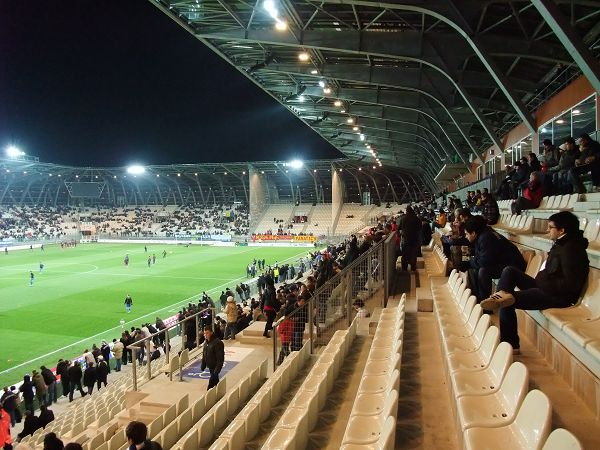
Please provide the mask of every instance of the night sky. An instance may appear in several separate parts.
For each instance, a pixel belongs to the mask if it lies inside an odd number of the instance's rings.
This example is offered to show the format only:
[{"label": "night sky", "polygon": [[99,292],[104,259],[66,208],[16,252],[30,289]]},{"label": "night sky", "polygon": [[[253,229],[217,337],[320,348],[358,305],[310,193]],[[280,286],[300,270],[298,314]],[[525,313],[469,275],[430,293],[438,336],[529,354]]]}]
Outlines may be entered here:
[{"label": "night sky", "polygon": [[146,0],[50,0],[0,0],[0,148],[14,143],[28,154],[38,156],[41,161],[73,165],[108,166],[126,165],[134,162],[152,164],[243,161],[302,158],[328,158],[341,156],[337,151],[273,99]]}]

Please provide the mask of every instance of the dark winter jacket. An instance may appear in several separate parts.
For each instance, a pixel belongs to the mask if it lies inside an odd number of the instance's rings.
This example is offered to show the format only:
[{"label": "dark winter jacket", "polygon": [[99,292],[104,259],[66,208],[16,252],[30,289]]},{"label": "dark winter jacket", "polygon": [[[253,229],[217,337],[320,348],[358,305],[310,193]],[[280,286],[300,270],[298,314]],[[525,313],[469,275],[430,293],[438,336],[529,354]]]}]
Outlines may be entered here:
[{"label": "dark winter jacket", "polygon": [[97,379],[97,370],[95,366],[91,366],[86,369],[83,376],[83,384],[86,386],[92,386],[96,383]]},{"label": "dark winter jacket", "polygon": [[563,298],[566,303],[573,304],[577,302],[588,277],[589,269],[589,262],[586,250],[588,243],[587,239],[583,237],[583,232],[579,229],[576,233],[564,235],[562,238],[556,240],[548,255],[544,269],[540,271],[536,277],[536,282],[539,287],[550,296]]},{"label": "dark winter jacket", "polygon": [[41,371],[41,374],[43,378],[46,385],[48,386],[52,384],[52,383],[56,381],[56,377],[50,369],[44,367]]},{"label": "dark winter jacket", "polygon": [[502,236],[488,226],[484,231],[480,233],[472,244],[472,257],[470,261],[471,268],[477,269],[494,266],[514,266],[523,272],[526,267],[526,263],[522,255],[516,246],[503,236]]},{"label": "dark winter jacket", "polygon": [[68,375],[70,382],[76,384],[80,383],[83,375],[82,371],[81,366],[77,365],[74,364],[74,365],[68,368]]},{"label": "dark winter jacket", "polygon": [[219,373],[223,367],[224,361],[224,346],[222,341],[215,336],[214,335],[210,341],[206,340],[203,347],[203,351],[201,367],[203,371],[207,366],[212,372]]}]

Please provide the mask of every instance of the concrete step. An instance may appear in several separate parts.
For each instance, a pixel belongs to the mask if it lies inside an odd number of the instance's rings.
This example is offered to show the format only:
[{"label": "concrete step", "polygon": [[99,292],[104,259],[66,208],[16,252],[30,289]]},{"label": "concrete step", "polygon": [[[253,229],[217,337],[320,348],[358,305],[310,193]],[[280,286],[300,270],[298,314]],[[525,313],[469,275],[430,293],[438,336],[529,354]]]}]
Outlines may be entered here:
[{"label": "concrete step", "polygon": [[236,335],[235,341],[239,342],[246,345],[259,345],[272,346],[272,339],[266,338],[262,334],[259,336],[245,336],[241,334]]},{"label": "concrete step", "polygon": [[585,212],[589,210],[598,209],[600,209],[600,201],[583,201],[579,202],[576,202],[573,209],[575,212],[580,211]]},{"label": "concrete step", "polygon": [[587,202],[600,202],[600,192],[596,193],[588,193],[584,194],[585,200]]}]

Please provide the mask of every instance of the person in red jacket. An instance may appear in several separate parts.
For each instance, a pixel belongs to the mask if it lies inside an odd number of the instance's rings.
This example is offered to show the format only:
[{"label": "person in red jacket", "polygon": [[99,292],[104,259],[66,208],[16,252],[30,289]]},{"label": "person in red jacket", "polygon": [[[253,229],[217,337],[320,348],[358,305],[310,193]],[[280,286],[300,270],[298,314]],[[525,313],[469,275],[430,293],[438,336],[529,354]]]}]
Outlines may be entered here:
[{"label": "person in red jacket", "polygon": [[0,408],[0,445],[2,449],[7,450],[12,450],[12,443],[10,431],[10,417],[8,413],[2,408]]},{"label": "person in red jacket", "polygon": [[281,348],[278,359],[277,364],[279,365],[283,362],[284,358],[288,356],[290,352],[290,347],[292,339],[294,323],[293,325],[293,319],[287,318],[278,325],[277,330],[281,343]]},{"label": "person in red jacket", "polygon": [[528,183],[525,189],[522,197],[518,197],[511,205],[512,214],[520,214],[522,210],[533,209],[537,208],[540,204],[543,196],[543,186],[540,179],[540,172],[532,172]]}]

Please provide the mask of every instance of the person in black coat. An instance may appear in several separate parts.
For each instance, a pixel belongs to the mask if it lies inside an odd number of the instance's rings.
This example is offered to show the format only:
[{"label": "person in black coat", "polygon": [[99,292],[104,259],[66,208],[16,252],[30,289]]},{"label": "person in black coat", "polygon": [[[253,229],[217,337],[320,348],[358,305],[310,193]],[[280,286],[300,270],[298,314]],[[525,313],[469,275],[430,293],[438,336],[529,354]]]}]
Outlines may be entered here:
[{"label": "person in black coat", "polygon": [[39,419],[34,414],[31,410],[27,410],[25,413],[24,426],[22,432],[18,434],[18,437],[21,441],[25,437],[29,435],[33,435],[40,427]]},{"label": "person in black coat", "polygon": [[62,387],[62,396],[68,397],[70,390],[70,385],[68,373],[69,364],[70,364],[68,360],[59,359],[56,369],[56,373],[60,378],[60,383]]},{"label": "person in black coat", "polygon": [[489,297],[492,290],[492,279],[499,278],[504,268],[511,265],[521,271],[526,270],[526,263],[518,248],[510,241],[496,232],[486,224],[486,219],[482,216],[473,216],[466,221],[464,225],[465,235],[471,246],[471,255],[468,273],[469,286],[479,302]]},{"label": "person in black coat", "polygon": [[100,356],[98,365],[96,369],[97,389],[100,390],[102,383],[106,388],[107,384],[107,377],[110,371],[107,363],[102,356]]},{"label": "person in black coat", "polygon": [[94,363],[90,363],[84,372],[83,377],[83,383],[87,388],[87,394],[90,395],[92,394],[94,386],[97,380],[97,369]]},{"label": "person in black coat", "polygon": [[406,209],[406,213],[403,217],[401,223],[401,241],[400,245],[402,257],[401,263],[401,267],[403,271],[407,270],[410,264],[412,271],[416,271],[417,256],[421,245],[421,220],[416,215],[412,207],[408,206]]},{"label": "person in black coat", "polygon": [[77,360],[72,366],[68,368],[68,373],[70,384],[69,401],[72,402],[74,392],[77,387],[82,397],[86,395],[82,388],[82,377],[83,375],[80,363]]},{"label": "person in black coat", "polygon": [[40,405],[40,412],[39,419],[38,417],[40,427],[45,428],[47,424],[53,421],[55,417],[53,411],[49,409],[44,405]]},{"label": "person in black coat", "polygon": [[22,384],[18,390],[23,394],[23,398],[25,405],[25,409],[32,412],[34,411],[34,406],[33,401],[35,396],[34,393],[34,386],[29,375],[25,375],[24,380]]},{"label": "person in black coat", "polygon": [[110,373],[110,356],[111,350],[109,344],[104,340],[103,339],[100,349],[102,358],[103,358],[106,363],[108,368],[108,372]]},{"label": "person in black coat", "polygon": [[218,384],[219,380],[219,374],[222,369],[224,362],[224,346],[222,341],[216,337],[210,327],[206,327],[204,330],[204,336],[205,340],[203,350],[201,366],[201,370],[204,371],[207,367],[210,372],[210,377],[207,389],[210,389]]},{"label": "person in black coat", "polygon": [[579,219],[573,214],[565,210],[550,216],[548,222],[549,235],[554,242],[543,269],[533,278],[513,267],[506,267],[502,272],[498,285],[498,292],[480,303],[483,309],[500,309],[500,322],[501,340],[510,343],[516,351],[520,347],[515,309],[538,310],[569,307],[577,303],[587,279],[589,271],[589,261],[586,250],[589,243],[579,228]]}]

